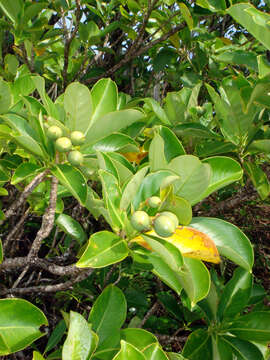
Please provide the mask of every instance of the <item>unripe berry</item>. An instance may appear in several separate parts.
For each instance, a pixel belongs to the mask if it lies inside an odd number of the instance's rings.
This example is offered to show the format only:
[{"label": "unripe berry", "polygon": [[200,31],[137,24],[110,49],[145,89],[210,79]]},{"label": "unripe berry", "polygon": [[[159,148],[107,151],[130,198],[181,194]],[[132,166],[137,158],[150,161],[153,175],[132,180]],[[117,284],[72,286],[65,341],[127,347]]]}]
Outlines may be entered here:
[{"label": "unripe berry", "polygon": [[72,151],[68,154],[68,161],[69,161],[71,165],[76,166],[82,165],[84,159],[82,153],[76,150]]},{"label": "unripe berry", "polygon": [[85,142],[85,136],[82,132],[78,131],[73,131],[70,135],[71,140],[72,144],[76,146],[81,145]]},{"label": "unripe berry", "polygon": [[149,198],[149,200],[148,198],[146,202],[149,207],[153,208],[157,208],[159,207],[161,203],[161,199],[160,198],[156,196],[153,196]]},{"label": "unripe berry", "polygon": [[174,222],[170,217],[162,215],[159,215],[154,221],[154,229],[157,235],[161,236],[162,237],[168,237],[172,236],[174,232],[176,227]]},{"label": "unripe berry", "polygon": [[55,125],[51,126],[50,126],[47,131],[47,135],[49,139],[54,140],[55,140],[61,137],[63,133],[61,128],[57,126],[53,126]]},{"label": "unripe berry", "polygon": [[173,213],[168,211],[163,211],[165,212],[162,212],[158,215],[166,216],[172,219],[175,225],[175,229],[179,224],[179,221],[177,216]]},{"label": "unripe berry", "polygon": [[65,137],[61,137],[56,140],[55,145],[56,149],[60,152],[67,152],[71,150],[72,146],[72,144],[69,138]]},{"label": "unripe berry", "polygon": [[134,212],[131,218],[131,223],[134,229],[141,232],[145,231],[150,230],[151,224],[150,218],[146,212],[142,211],[138,211]]}]

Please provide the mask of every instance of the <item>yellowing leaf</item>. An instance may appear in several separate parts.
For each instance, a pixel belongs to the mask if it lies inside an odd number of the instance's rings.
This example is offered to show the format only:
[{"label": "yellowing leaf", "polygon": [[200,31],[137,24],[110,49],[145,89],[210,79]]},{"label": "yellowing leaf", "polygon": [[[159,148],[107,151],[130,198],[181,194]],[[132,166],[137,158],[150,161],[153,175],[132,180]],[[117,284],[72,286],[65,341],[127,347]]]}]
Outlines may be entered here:
[{"label": "yellowing leaf", "polygon": [[134,163],[139,164],[143,158],[144,159],[148,154],[149,153],[145,151],[142,151],[138,152],[130,152],[122,153],[122,154],[125,158],[131,162],[136,162]]},{"label": "yellowing leaf", "polygon": [[[202,232],[193,228],[185,226],[179,226],[171,237],[162,238],[171,243],[179,249],[184,257],[192,258],[214,263],[219,263],[220,259],[218,251],[214,242],[209,236]],[[140,245],[148,249],[148,250],[152,250],[148,244],[144,240],[140,235],[132,240],[132,242],[136,242]],[[159,237],[154,230],[151,230],[145,234],[153,235]]]}]

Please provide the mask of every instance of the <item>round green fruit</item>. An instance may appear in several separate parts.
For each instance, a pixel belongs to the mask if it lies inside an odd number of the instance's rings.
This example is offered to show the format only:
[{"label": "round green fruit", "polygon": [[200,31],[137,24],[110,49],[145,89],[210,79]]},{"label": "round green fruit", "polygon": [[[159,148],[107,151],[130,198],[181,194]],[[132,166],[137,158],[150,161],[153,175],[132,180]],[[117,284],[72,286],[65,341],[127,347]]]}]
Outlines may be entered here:
[{"label": "round green fruit", "polygon": [[168,211],[163,211],[165,212],[161,212],[160,215],[160,216],[163,215],[161,216],[166,216],[172,219],[175,225],[175,229],[179,224],[179,221],[177,216],[173,213]]},{"label": "round green fruit", "polygon": [[160,198],[156,196],[154,196],[150,197],[148,200],[147,198],[147,203],[149,207],[153,208],[157,208],[159,207],[161,203],[161,199]]},{"label": "round green fruit", "polygon": [[58,139],[59,138],[63,135],[62,130],[60,127],[56,126],[52,125],[54,126],[50,126],[47,131],[47,135],[49,139],[54,140]]},{"label": "round green fruit", "polygon": [[150,230],[151,224],[150,218],[146,212],[142,211],[138,211],[134,212],[131,218],[131,224],[135,230],[142,232],[145,231]]},{"label": "round green fruit", "polygon": [[174,222],[170,217],[162,215],[159,215],[154,221],[154,229],[157,235],[158,235],[162,237],[168,237],[172,236],[174,232],[176,227]]},{"label": "round green fruit", "polygon": [[72,146],[72,144],[69,138],[65,137],[61,137],[56,140],[55,145],[56,149],[60,152],[67,152],[71,150]]},{"label": "round green fruit", "polygon": [[76,166],[82,165],[84,159],[82,153],[76,150],[72,151],[68,154],[68,161],[69,161],[71,165]]},{"label": "round green fruit", "polygon": [[81,145],[85,142],[85,136],[82,132],[78,131],[73,131],[70,135],[71,140],[72,144],[76,146]]}]

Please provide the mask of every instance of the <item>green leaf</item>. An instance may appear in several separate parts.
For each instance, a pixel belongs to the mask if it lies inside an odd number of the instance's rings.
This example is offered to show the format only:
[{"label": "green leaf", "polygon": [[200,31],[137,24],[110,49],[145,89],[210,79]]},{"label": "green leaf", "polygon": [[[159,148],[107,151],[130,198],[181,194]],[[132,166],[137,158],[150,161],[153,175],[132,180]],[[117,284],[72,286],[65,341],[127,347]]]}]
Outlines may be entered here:
[{"label": "green leaf", "polygon": [[182,15],[188,26],[190,31],[192,31],[194,25],[192,16],[188,8],[184,3],[180,3],[179,6],[181,10]]},{"label": "green leaf", "polygon": [[243,174],[243,171],[239,163],[231,158],[223,156],[214,156],[216,157],[205,158],[202,162],[210,165],[211,169],[211,175],[210,182],[206,190],[196,201],[197,203],[219,189],[241,179]]},{"label": "green leaf", "polygon": [[171,125],[169,120],[165,112],[162,108],[157,101],[152,98],[145,98],[144,100],[147,105],[154,113],[163,125]]},{"label": "green leaf", "polygon": [[180,224],[183,225],[187,225],[191,222],[192,218],[192,209],[190,203],[186,200],[175,195],[172,195],[167,197],[160,210],[165,211],[169,211],[175,214],[178,218]]},{"label": "green leaf", "polygon": [[211,156],[212,155],[225,154],[227,153],[236,151],[237,147],[232,143],[228,142],[214,141],[209,142],[205,141],[200,141],[196,146],[196,154],[201,157]]},{"label": "green leaf", "polygon": [[32,137],[28,136],[20,135],[22,136],[15,136],[14,139],[21,147],[25,149],[29,152],[39,157],[44,158],[44,154],[41,147],[40,146],[37,141],[35,141]]},{"label": "green leaf", "polygon": [[132,124],[140,120],[144,117],[144,114],[140,111],[133,109],[128,109],[124,110],[116,111],[106,114],[100,118],[94,123],[89,128],[86,132],[86,142],[87,146],[94,144],[103,138],[110,135],[111,133],[116,132],[127,127]]},{"label": "green leaf", "polygon": [[0,331],[1,335],[0,340],[0,355],[3,356],[22,350],[45,334],[40,332],[39,328],[43,325],[48,325],[47,319],[41,310],[27,301],[22,299],[11,298],[13,299],[0,299]]},{"label": "green leaf", "polygon": [[88,246],[79,260],[76,264],[77,267],[88,267],[99,268],[107,266],[117,262],[121,261],[128,256],[129,250],[127,246],[126,241],[115,234],[107,231],[101,231],[92,235],[89,240]]},{"label": "green leaf", "polygon": [[249,176],[253,184],[262,200],[266,199],[270,193],[270,184],[268,180],[267,176],[263,170],[260,167],[253,163],[248,161],[244,161],[244,168],[247,173]]},{"label": "green leaf", "polygon": [[232,64],[241,65],[245,65],[252,70],[257,72],[258,70],[257,57],[256,53],[250,51],[240,50],[234,50],[230,51],[227,51],[221,54],[214,56],[215,61],[222,62]]},{"label": "green leaf", "polygon": [[93,147],[93,149],[103,152],[110,152],[117,151],[128,145],[132,145],[137,146],[137,143],[129,136],[124,134],[118,133],[114,133],[110,135],[97,142]]},{"label": "green leaf", "polygon": [[261,79],[269,75],[270,73],[270,66],[267,59],[265,55],[258,55],[257,58],[258,67],[259,75],[259,79]]},{"label": "green leaf", "polygon": [[120,203],[120,209],[123,210],[127,210],[129,206],[136,194],[149,168],[147,165],[146,167],[144,167],[138,171],[136,173],[130,180],[125,187],[123,192],[122,195]]},{"label": "green leaf", "polygon": [[114,360],[146,360],[146,359],[143,354],[132,345],[128,343],[123,340],[121,340],[121,350],[117,353],[113,359]]},{"label": "green leaf", "polygon": [[92,88],[91,93],[93,104],[93,113],[91,119],[91,125],[93,124],[100,118],[108,113],[113,112],[117,110],[118,94],[117,87],[115,82],[108,78],[109,79],[102,79],[97,82]]},{"label": "green leaf", "polygon": [[269,342],[270,336],[270,311],[253,311],[249,313],[240,317],[230,325],[228,329],[230,333],[244,340],[252,341],[257,342]]},{"label": "green leaf", "polygon": [[66,164],[60,164],[58,165],[57,165],[51,170],[55,177],[57,177],[61,184],[66,187],[75,198],[83,205],[85,204],[87,197],[87,185],[85,180],[83,176],[78,170],[71,166]]},{"label": "green leaf", "polygon": [[139,350],[143,351],[146,347],[150,345],[158,342],[157,338],[151,333],[143,329],[137,328],[127,328],[122,330],[121,329],[120,335],[121,333],[121,338],[138,349]]},{"label": "green leaf", "polygon": [[156,343],[147,347],[143,352],[144,355],[146,360],[169,360],[167,356],[158,343]]},{"label": "green leaf", "polygon": [[248,3],[239,3],[241,4],[236,4],[230,7],[227,11],[235,20],[239,23],[259,41],[268,49],[270,49],[270,31],[269,29],[270,15],[264,12],[258,10],[252,5]]},{"label": "green leaf", "polygon": [[211,338],[210,334],[206,331],[202,329],[198,329],[191,333],[186,342],[182,353],[184,357],[187,357],[187,359],[192,360],[213,360],[212,355],[212,345]]},{"label": "green leaf", "polygon": [[211,176],[211,169],[208,164],[204,164],[196,157],[192,155],[183,155],[175,158],[168,164],[167,168],[173,171],[181,178],[174,183],[174,192],[180,197],[182,197],[189,201],[192,204],[196,203],[196,199],[200,197],[206,190],[209,184]]},{"label": "green leaf", "polygon": [[234,273],[233,277],[231,279],[226,285],[221,296],[218,308],[218,316],[220,319],[227,318],[232,318],[236,315],[241,312],[248,303],[251,294],[252,286],[252,277],[251,273],[242,268],[237,268]]},{"label": "green leaf", "polygon": [[39,165],[31,163],[23,163],[17,167],[13,175],[11,180],[11,184],[14,185],[21,182],[27,178],[31,176],[35,176],[36,175],[44,170],[44,168],[39,166]]},{"label": "green leaf", "polygon": [[51,350],[59,343],[63,336],[66,330],[66,324],[64,320],[63,319],[59,321],[59,322],[54,329],[51,334],[48,340],[44,353],[48,352]]},{"label": "green leaf", "polygon": [[242,360],[263,360],[263,358],[262,354],[258,348],[253,344],[247,341],[242,340],[238,338],[230,336],[222,336],[223,341],[232,347],[233,352],[237,358],[237,359]]},{"label": "green leaf", "polygon": [[199,304],[198,304],[204,312],[210,321],[215,320],[216,320],[217,311],[218,307],[219,299],[214,282],[212,280],[209,292],[206,298],[199,302]]},{"label": "green leaf", "polygon": [[0,6],[5,15],[15,24],[18,23],[20,14],[22,13],[23,8],[23,4],[22,0],[11,0],[13,1],[7,0],[1,0],[0,2]]},{"label": "green leaf", "polygon": [[169,359],[170,360],[185,360],[185,359],[181,354],[170,352],[168,352],[167,355]]},{"label": "green leaf", "polygon": [[249,240],[245,234],[239,229],[234,225],[223,220],[214,218],[199,217],[193,219],[190,226],[201,231],[209,236],[214,242],[220,254],[228,258],[232,261],[244,268],[248,271],[251,271],[253,264],[254,260],[253,249],[251,244]]},{"label": "green leaf", "polygon": [[31,360],[45,360],[45,359],[39,352],[35,351],[33,353],[33,359]]},{"label": "green leaf", "polygon": [[249,146],[247,150],[249,151],[253,151],[261,153],[269,153],[270,155],[270,139],[265,139],[261,140],[256,140],[252,142],[250,146]]},{"label": "green leaf", "polygon": [[181,155],[185,155],[185,150],[183,146],[177,137],[172,130],[165,126],[161,126],[159,129],[159,133],[162,138],[163,138],[164,142],[164,151],[167,162],[169,162],[174,158]]},{"label": "green leaf", "polygon": [[57,218],[55,222],[57,226],[59,226],[61,230],[75,239],[81,244],[82,244],[87,240],[87,236],[85,232],[79,222],[78,222],[70,216],[66,214],[60,214]]},{"label": "green leaf", "polygon": [[91,117],[92,111],[92,103],[91,94],[88,88],[84,85],[77,82],[69,84],[66,89],[64,95],[64,106],[68,119],[68,126],[71,131],[80,131],[86,134],[90,126]]},{"label": "green leaf", "polygon": [[141,202],[145,201],[148,198],[160,191],[160,189],[164,184],[165,180],[166,182],[166,186],[175,181],[179,178],[178,177],[173,171],[165,170],[162,170],[155,172],[148,175],[144,178],[133,200],[133,205],[135,210],[137,210]]},{"label": "green leaf", "polygon": [[149,163],[151,172],[152,172],[166,168],[167,163],[164,152],[164,142],[162,137],[157,133],[156,133],[152,141],[151,142],[149,149]]},{"label": "green leaf", "polygon": [[179,249],[171,243],[162,238],[156,237],[152,235],[142,234],[143,239],[147,242],[150,246],[172,270],[176,272],[180,270],[183,264],[183,258],[181,253]]},{"label": "green leaf", "polygon": [[219,135],[214,132],[210,130],[205,126],[199,123],[183,123],[185,124],[180,124],[175,127],[174,129],[175,133],[179,136],[187,137],[187,136],[205,139],[219,139],[220,137]]},{"label": "green leaf", "polygon": [[124,322],[126,318],[127,307],[126,300],[123,293],[120,289],[113,285],[106,286],[106,288],[97,299],[94,304],[91,310],[89,317],[89,321],[92,325],[93,330],[96,332],[99,337],[99,349],[106,339],[113,335],[115,332],[119,331]]},{"label": "green leaf", "polygon": [[78,313],[71,311],[70,314],[70,323],[67,337],[64,343],[62,353],[62,360],[87,360],[90,352],[92,340],[92,334],[90,330],[89,326],[86,320]]}]

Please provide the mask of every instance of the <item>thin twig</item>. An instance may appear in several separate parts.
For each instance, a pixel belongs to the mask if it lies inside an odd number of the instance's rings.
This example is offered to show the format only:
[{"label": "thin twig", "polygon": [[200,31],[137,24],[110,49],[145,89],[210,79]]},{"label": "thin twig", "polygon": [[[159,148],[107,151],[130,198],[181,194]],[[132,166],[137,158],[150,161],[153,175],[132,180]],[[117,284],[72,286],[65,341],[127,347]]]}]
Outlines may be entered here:
[{"label": "thin twig", "polygon": [[138,327],[141,328],[143,327],[146,322],[156,311],[159,307],[159,303],[157,302],[155,302],[148,312],[146,314],[141,322]]},{"label": "thin twig", "polygon": [[8,246],[10,242],[18,231],[19,231],[21,227],[24,223],[30,211],[30,206],[24,213],[17,224],[16,225],[8,235],[6,238],[4,243],[3,246],[4,251],[7,250],[7,246]]}]

